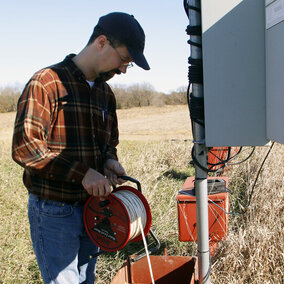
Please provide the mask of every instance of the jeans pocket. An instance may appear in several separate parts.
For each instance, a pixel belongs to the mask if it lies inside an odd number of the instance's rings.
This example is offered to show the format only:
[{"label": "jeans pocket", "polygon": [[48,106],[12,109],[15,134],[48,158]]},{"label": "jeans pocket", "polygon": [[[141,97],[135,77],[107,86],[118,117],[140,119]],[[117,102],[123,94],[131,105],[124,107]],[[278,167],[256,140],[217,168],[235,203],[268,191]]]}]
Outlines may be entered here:
[{"label": "jeans pocket", "polygon": [[40,208],[40,214],[45,216],[57,218],[67,217],[73,214],[73,207],[72,205],[56,201],[46,200],[44,200],[41,205]]}]

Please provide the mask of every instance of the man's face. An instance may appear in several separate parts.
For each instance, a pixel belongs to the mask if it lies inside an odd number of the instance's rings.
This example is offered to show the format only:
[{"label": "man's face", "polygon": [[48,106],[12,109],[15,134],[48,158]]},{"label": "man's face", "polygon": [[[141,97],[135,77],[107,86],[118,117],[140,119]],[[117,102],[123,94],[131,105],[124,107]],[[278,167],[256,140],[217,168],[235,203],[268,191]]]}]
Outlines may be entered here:
[{"label": "man's face", "polygon": [[109,60],[111,60],[111,65],[115,67],[114,68],[110,70],[105,72],[101,72],[99,75],[99,80],[106,81],[110,79],[116,74],[120,75],[121,73],[125,74],[127,69],[128,68],[132,66],[133,66],[132,61],[132,59],[126,47],[127,46],[122,46],[114,47],[108,42],[110,49]]}]

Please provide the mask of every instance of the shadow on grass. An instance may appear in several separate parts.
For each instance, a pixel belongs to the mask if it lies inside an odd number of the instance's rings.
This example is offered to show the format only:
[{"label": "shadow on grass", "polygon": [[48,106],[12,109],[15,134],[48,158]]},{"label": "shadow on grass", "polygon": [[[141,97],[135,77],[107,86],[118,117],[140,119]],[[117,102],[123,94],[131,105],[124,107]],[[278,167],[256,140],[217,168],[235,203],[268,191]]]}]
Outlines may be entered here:
[{"label": "shadow on grass", "polygon": [[186,179],[188,177],[193,175],[188,171],[189,172],[180,172],[172,169],[170,170],[169,170],[163,173],[162,177],[166,177],[171,179],[180,180],[181,180],[181,181]]}]

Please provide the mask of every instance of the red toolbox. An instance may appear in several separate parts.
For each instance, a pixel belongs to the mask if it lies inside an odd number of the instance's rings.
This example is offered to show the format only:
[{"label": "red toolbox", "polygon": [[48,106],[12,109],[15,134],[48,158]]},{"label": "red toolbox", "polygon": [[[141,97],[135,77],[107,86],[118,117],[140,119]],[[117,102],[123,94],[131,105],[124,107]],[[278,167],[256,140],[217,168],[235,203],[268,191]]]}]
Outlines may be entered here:
[{"label": "red toolbox", "polygon": [[[228,226],[228,214],[224,213],[229,211],[229,193],[227,188],[228,186],[228,177],[208,177],[208,200],[209,234],[209,238],[210,242],[217,242],[223,239],[226,234]],[[182,188],[179,192],[177,196],[178,219],[179,231],[179,240],[184,242],[188,241],[193,242],[197,241],[197,229],[196,206],[196,200],[194,186],[194,177],[188,177],[186,180]]]}]

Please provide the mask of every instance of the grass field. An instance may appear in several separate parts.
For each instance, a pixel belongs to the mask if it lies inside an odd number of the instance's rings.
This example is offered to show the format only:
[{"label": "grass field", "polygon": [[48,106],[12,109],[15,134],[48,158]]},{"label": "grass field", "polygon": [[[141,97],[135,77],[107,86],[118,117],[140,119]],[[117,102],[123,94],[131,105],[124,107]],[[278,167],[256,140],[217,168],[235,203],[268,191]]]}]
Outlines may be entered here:
[{"label": "grass field", "polygon": [[[187,176],[194,176],[194,171],[189,163],[191,159],[190,154],[192,146],[190,124],[187,107],[183,105],[159,108],[142,108],[123,110],[118,111],[121,142],[118,148],[120,161],[126,169],[128,175],[140,181],[143,193],[147,199],[151,208],[153,217],[152,224],[152,229],[160,240],[161,246],[160,255],[166,247],[169,255],[197,255],[197,244],[178,241],[177,206],[176,197]],[[230,215],[228,233],[212,261],[211,274],[211,282],[224,284],[231,283],[284,283],[284,239],[283,230],[284,146],[276,143],[273,148],[262,170],[256,185],[251,205],[244,215]],[[15,113],[0,114],[0,156],[1,160],[0,179],[0,284],[26,283],[37,284],[42,283],[34,255],[32,251],[27,216],[27,193],[22,184],[22,169],[10,159],[12,129]],[[268,148],[258,146],[256,151],[252,157],[243,164],[235,166],[228,172],[231,193],[230,198],[230,212],[238,212],[244,208],[260,165]],[[108,284],[129,254],[135,253],[142,247],[138,244],[128,244],[124,249],[118,252],[105,254],[99,257],[98,263],[97,284]]]}]

